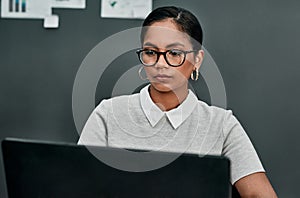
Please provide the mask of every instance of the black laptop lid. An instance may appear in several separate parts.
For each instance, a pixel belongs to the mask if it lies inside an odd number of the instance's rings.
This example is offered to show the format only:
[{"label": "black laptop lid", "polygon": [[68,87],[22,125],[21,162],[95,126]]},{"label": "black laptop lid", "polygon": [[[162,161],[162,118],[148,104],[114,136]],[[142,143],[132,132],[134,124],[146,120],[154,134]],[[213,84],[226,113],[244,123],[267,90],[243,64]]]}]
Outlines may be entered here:
[{"label": "black laptop lid", "polygon": [[[84,146],[72,144],[48,143],[35,141],[11,139],[7,139],[2,142],[3,157],[7,187],[9,198],[20,198],[24,197],[29,198],[72,197],[100,198],[103,197],[185,197],[226,198],[230,196],[229,169],[229,159],[222,157],[210,156],[200,157],[196,155],[188,154],[183,154],[171,163],[159,169],[143,172],[130,172],[117,169],[107,165],[92,155],[90,151]],[[114,155],[123,157],[125,160],[128,152],[124,152],[124,149],[117,149],[98,147],[94,147],[106,155]],[[158,152],[152,152],[153,156],[162,158],[174,155],[174,153]]]}]

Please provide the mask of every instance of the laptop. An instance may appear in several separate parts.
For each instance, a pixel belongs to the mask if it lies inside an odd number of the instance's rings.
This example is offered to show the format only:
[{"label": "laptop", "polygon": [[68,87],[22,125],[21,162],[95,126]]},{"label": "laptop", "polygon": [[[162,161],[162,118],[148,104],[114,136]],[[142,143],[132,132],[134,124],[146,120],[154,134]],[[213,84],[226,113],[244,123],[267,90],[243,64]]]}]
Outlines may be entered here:
[{"label": "laptop", "polygon": [[[10,138],[2,141],[2,146],[3,158],[7,189],[9,198],[47,198],[54,197],[62,198],[69,197],[102,198],[111,197],[115,198],[124,197],[194,197],[217,198],[227,198],[231,196],[231,186],[229,180],[230,168],[230,164],[227,158],[219,156],[199,156],[195,154],[181,154],[168,152],[131,150],[103,147],[86,147],[82,145],[71,144],[52,142],[48,142]],[[145,166],[144,162],[136,162],[132,163],[131,157],[137,153],[142,156],[147,156],[149,167]],[[124,161],[130,161],[130,163],[123,167],[119,167],[111,161],[115,157],[120,158]],[[163,159],[173,159],[165,165],[159,168],[155,167],[156,163],[152,162],[164,162]],[[96,151],[102,154],[100,157],[94,154]]]}]

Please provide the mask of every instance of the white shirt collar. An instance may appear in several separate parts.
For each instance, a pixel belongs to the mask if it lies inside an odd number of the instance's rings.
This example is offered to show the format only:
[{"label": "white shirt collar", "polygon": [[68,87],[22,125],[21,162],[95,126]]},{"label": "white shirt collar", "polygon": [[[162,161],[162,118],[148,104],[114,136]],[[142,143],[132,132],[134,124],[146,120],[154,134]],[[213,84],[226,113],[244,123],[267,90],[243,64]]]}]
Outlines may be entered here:
[{"label": "white shirt collar", "polygon": [[161,119],[164,115],[166,115],[171,124],[174,129],[177,129],[186,119],[192,112],[194,109],[197,103],[198,99],[192,91],[190,89],[187,98],[176,108],[169,111],[163,111],[153,102],[151,98],[148,90],[150,85],[146,85],[140,92],[140,98],[141,106],[146,116],[152,127],[154,127]]}]

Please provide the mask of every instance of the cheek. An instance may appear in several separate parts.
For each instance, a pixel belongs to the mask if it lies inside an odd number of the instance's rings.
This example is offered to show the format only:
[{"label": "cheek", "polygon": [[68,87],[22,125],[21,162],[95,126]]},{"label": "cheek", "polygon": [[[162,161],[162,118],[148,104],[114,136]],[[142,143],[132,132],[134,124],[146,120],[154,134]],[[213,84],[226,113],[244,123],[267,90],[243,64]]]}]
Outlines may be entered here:
[{"label": "cheek", "polygon": [[150,82],[151,82],[155,81],[154,77],[157,73],[157,70],[153,67],[144,67],[144,72],[143,72],[144,74],[142,75],[146,75],[146,76]]},{"label": "cheek", "polygon": [[150,75],[154,73],[154,68],[152,67],[144,67],[145,72],[147,76],[152,76]]},{"label": "cheek", "polygon": [[192,64],[188,63],[189,64],[185,64],[180,67],[177,69],[178,73],[180,73],[183,78],[183,75],[186,79],[190,79],[189,78],[193,70],[193,66],[194,67]]}]

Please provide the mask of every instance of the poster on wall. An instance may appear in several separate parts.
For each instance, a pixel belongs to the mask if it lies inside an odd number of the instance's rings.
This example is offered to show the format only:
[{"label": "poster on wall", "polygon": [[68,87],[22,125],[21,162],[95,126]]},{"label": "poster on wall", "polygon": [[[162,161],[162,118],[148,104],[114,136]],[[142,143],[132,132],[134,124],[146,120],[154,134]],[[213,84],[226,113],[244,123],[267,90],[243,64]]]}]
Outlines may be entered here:
[{"label": "poster on wall", "polygon": [[36,18],[40,19],[50,15],[52,14],[51,7],[51,1],[49,0],[42,0],[44,1],[36,0],[2,0],[1,5],[1,17],[4,18]]},{"label": "poster on wall", "polygon": [[86,0],[1,0],[1,18],[9,18],[32,19],[44,19],[44,28],[57,28],[59,24],[59,17],[52,14],[52,8],[70,8],[74,9],[78,8],[83,9],[86,7]]},{"label": "poster on wall", "polygon": [[144,19],[151,12],[152,8],[152,0],[102,0],[101,3],[101,17],[106,18],[129,18]]},{"label": "poster on wall", "polygon": [[86,1],[84,0],[52,0],[52,4],[51,2],[53,8],[72,8],[77,9],[75,8],[84,9],[86,6]]}]

